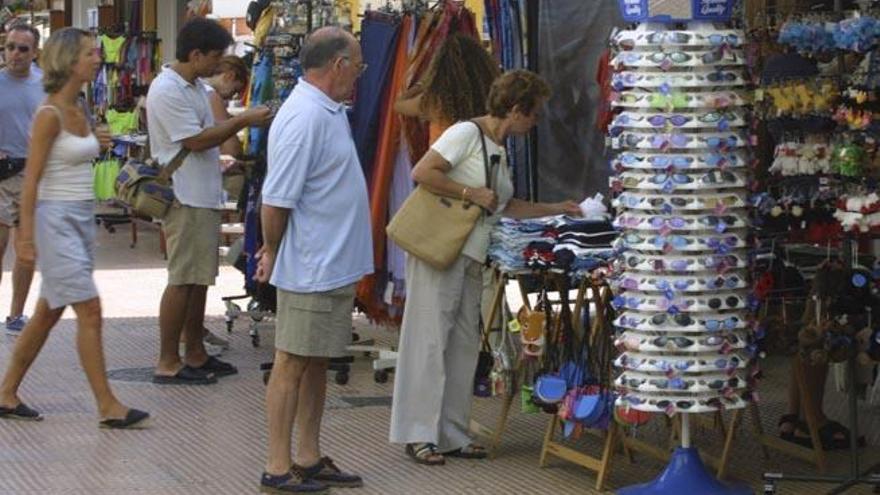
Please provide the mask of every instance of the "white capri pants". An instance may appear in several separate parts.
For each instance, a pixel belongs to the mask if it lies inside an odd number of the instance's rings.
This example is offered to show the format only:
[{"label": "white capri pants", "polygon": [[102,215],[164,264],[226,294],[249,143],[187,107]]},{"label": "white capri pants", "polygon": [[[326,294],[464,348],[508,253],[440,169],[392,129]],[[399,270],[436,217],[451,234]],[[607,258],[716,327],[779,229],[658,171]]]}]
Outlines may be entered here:
[{"label": "white capri pants", "polygon": [[434,443],[442,453],[465,447],[472,442],[469,433],[474,378],[480,347],[479,321],[482,286],[482,264],[461,254],[451,267],[444,271],[440,271],[412,256],[407,256],[406,276],[407,294],[400,339],[391,415],[390,443]]}]

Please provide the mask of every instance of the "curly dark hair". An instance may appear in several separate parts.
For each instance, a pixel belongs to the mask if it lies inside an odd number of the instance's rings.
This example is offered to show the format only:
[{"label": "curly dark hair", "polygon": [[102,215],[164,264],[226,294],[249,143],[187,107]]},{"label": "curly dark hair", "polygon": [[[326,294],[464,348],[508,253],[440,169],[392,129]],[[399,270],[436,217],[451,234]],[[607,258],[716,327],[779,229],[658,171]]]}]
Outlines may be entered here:
[{"label": "curly dark hair", "polygon": [[421,101],[421,111],[428,115],[435,115],[449,122],[456,122],[484,115],[487,110],[488,94],[493,81],[499,76],[500,72],[497,62],[481,45],[477,38],[457,33],[450,36],[438,49],[422,82],[423,94]]}]

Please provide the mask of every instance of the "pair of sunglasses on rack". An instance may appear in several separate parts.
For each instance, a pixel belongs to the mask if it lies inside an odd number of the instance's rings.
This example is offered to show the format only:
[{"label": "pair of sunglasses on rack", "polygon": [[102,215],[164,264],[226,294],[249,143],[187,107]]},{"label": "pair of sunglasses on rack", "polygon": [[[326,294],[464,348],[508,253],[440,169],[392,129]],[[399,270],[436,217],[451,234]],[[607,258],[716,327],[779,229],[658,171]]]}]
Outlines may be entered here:
[{"label": "pair of sunglasses on rack", "polygon": [[738,167],[745,166],[745,160],[735,153],[712,152],[704,154],[652,154],[625,152],[617,156],[614,163],[633,168],[643,168],[664,169],[672,167],[677,169],[714,167]]},{"label": "pair of sunglasses on rack", "polygon": [[629,188],[635,188],[651,184],[658,186],[663,186],[670,183],[674,185],[700,184],[708,186],[738,184],[742,186],[746,184],[745,178],[740,176],[733,172],[726,170],[713,170],[701,175],[692,175],[679,172],[648,174],[642,174],[634,172],[625,172],[620,176],[623,186]]},{"label": "pair of sunglasses on rack", "polygon": [[743,297],[732,295],[720,297],[683,298],[649,297],[629,296],[621,294],[616,296],[612,299],[612,305],[616,308],[639,309],[643,306],[651,306],[664,311],[674,306],[680,309],[686,309],[698,306],[707,307],[714,310],[725,309],[740,309],[748,306],[748,301]]},{"label": "pair of sunglasses on rack", "polygon": [[618,54],[612,61],[612,65],[617,66],[621,65],[635,67],[667,67],[676,65],[691,66],[701,66],[717,64],[728,65],[738,65],[744,60],[742,50],[731,50],[715,49],[708,51],[653,51],[647,52],[625,51]]},{"label": "pair of sunglasses on rack", "polygon": [[631,249],[641,249],[665,250],[669,248],[684,250],[691,248],[695,250],[711,249],[716,251],[727,250],[738,247],[742,247],[746,245],[745,241],[736,235],[730,235],[717,237],[713,236],[708,237],[700,236],[686,236],[674,234],[667,235],[645,236],[630,232],[622,237],[624,246]]},{"label": "pair of sunglasses on rack", "polygon": [[709,196],[673,196],[641,195],[630,192],[624,192],[613,201],[614,206],[635,209],[671,211],[677,209],[704,209],[737,208],[746,206],[744,199],[736,194]]},{"label": "pair of sunglasses on rack", "polygon": [[630,112],[625,112],[617,116],[612,123],[612,127],[626,126],[649,125],[654,128],[667,127],[705,127],[697,124],[708,124],[712,127],[718,127],[719,123],[724,123],[739,122],[745,124],[739,113],[731,111],[711,111],[706,113],[684,114],[646,114]]},{"label": "pair of sunglasses on rack", "polygon": [[736,355],[722,358],[718,358],[713,361],[688,359],[671,360],[663,359],[635,358],[625,355],[618,359],[619,366],[632,371],[652,371],[656,370],[664,372],[682,372],[689,371],[693,368],[716,370],[724,370],[729,373],[741,366],[742,360]]},{"label": "pair of sunglasses on rack", "polygon": [[641,344],[646,345],[650,344],[655,347],[662,348],[675,348],[684,349],[692,347],[698,344],[705,347],[719,347],[725,344],[734,345],[738,344],[741,340],[735,335],[731,334],[726,336],[714,335],[698,339],[693,339],[688,337],[676,336],[677,337],[664,336],[646,339],[641,340]]},{"label": "pair of sunglasses on rack", "polygon": [[667,278],[651,277],[643,277],[639,278],[628,276],[623,277],[618,284],[621,288],[629,290],[654,291],[697,291],[723,289],[733,289],[746,287],[746,281],[737,275],[728,275],[705,278],[694,278],[684,277],[680,278],[672,277]]},{"label": "pair of sunglasses on rack", "polygon": [[705,318],[697,320],[684,313],[673,314],[663,313],[659,313],[647,318],[638,318],[626,315],[622,316],[618,319],[618,325],[623,327],[637,329],[645,326],[646,324],[652,327],[666,327],[672,325],[683,328],[698,325],[707,330],[712,331],[733,330],[739,328],[743,320],[735,316],[730,316],[719,318]]},{"label": "pair of sunglasses on rack", "polygon": [[616,34],[612,40],[613,44],[624,49],[641,46],[655,46],[674,45],[695,46],[710,45],[714,46],[727,45],[733,47],[740,47],[745,37],[743,32],[731,31],[722,31],[706,33],[694,31],[666,31],[644,32],[625,30]]},{"label": "pair of sunglasses on rack", "polygon": [[746,221],[741,217],[734,215],[675,216],[671,217],[657,216],[640,216],[627,214],[617,218],[615,222],[618,226],[651,230],[667,229],[688,229],[693,230],[709,228],[716,228],[720,226],[726,228],[747,226]]},{"label": "pair of sunglasses on rack", "polygon": [[744,137],[736,134],[716,135],[708,134],[704,135],[700,134],[695,135],[674,133],[668,134],[640,133],[629,131],[624,132],[623,127],[612,127],[610,133],[612,137],[618,137],[617,143],[618,147],[657,149],[663,150],[671,148],[708,148],[712,150],[724,150],[744,146],[749,142]]},{"label": "pair of sunglasses on rack", "polygon": [[670,378],[655,378],[651,379],[639,378],[627,378],[623,375],[618,381],[619,385],[635,389],[643,388],[646,384],[658,389],[688,390],[696,386],[700,386],[710,390],[734,389],[739,387],[740,381],[737,377],[726,379],[703,380],[685,379],[678,377]]},{"label": "pair of sunglasses on rack", "polygon": [[612,95],[611,104],[626,107],[665,109],[669,111],[678,109],[697,108],[723,109],[734,106],[738,107],[748,105],[749,101],[742,94],[735,91],[700,93],[685,93],[679,92],[665,93],[661,91],[657,92],[645,92],[626,91]]},{"label": "pair of sunglasses on rack", "polygon": [[618,91],[628,87],[656,88],[661,87],[673,87],[677,88],[688,87],[696,88],[708,86],[712,87],[719,86],[742,86],[748,83],[740,71],[720,70],[704,73],[688,73],[684,74],[674,73],[649,73],[630,71],[625,71],[617,73],[612,76],[612,87]]},{"label": "pair of sunglasses on rack", "polygon": [[657,257],[638,255],[627,256],[625,262],[629,268],[639,270],[662,271],[685,272],[711,270],[722,272],[726,270],[747,267],[745,261],[738,256],[729,254],[717,254],[704,257],[688,257],[670,258],[665,256]]}]

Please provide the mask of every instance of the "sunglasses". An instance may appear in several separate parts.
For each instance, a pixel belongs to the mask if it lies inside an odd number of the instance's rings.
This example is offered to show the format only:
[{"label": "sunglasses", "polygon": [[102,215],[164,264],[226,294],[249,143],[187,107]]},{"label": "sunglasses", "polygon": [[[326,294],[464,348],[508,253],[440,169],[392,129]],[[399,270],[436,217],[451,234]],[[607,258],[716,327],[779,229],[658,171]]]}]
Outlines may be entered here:
[{"label": "sunglasses", "polygon": [[690,65],[694,62],[705,64],[714,64],[722,61],[733,64],[737,63],[741,57],[734,51],[717,49],[705,52],[695,52],[673,51],[669,52],[661,51],[648,53],[627,51],[619,54],[614,65],[622,64],[632,66],[645,66],[658,65],[662,68],[671,65],[680,65],[685,64]]},{"label": "sunglasses", "polygon": [[718,70],[704,74],[648,74],[632,71],[619,72],[612,77],[612,87],[618,90],[628,87],[689,87],[697,87],[706,86],[708,82],[714,85],[737,83],[733,85],[745,84],[742,74],[730,71]]},{"label": "sunglasses", "polygon": [[740,379],[736,377],[734,377],[727,379],[703,380],[698,380],[697,384],[710,388],[708,389],[717,390],[728,388],[733,389],[739,387]]},{"label": "sunglasses", "polygon": [[724,150],[737,147],[740,141],[739,137],[735,135],[731,135],[726,137],[720,136],[702,137],[698,137],[698,140],[714,150]]},{"label": "sunglasses", "polygon": [[741,298],[734,296],[729,296],[723,299],[717,297],[708,299],[706,302],[710,309],[721,309],[724,307],[732,309],[740,307],[743,302]]},{"label": "sunglasses", "polygon": [[680,349],[691,347],[695,344],[694,340],[686,337],[674,337],[663,336],[652,339],[651,344],[657,347],[663,348],[670,347],[676,347]]},{"label": "sunglasses", "polygon": [[631,256],[626,258],[626,262],[629,267],[633,269],[652,269],[655,271],[686,271],[695,264],[695,260],[691,259],[676,259],[654,258],[647,258],[639,256]]},{"label": "sunglasses", "polygon": [[726,277],[719,277],[707,279],[703,279],[698,282],[702,285],[704,285],[709,289],[720,289],[724,288],[731,289],[740,287],[743,281],[737,275]]},{"label": "sunglasses", "polygon": [[665,313],[657,314],[651,317],[649,321],[652,326],[662,326],[668,323],[672,323],[680,327],[689,327],[695,322],[689,315],[682,313],[672,315]]},{"label": "sunglasses", "polygon": [[714,250],[718,253],[725,254],[731,249],[740,245],[740,238],[734,235],[719,237],[698,238],[698,242]]},{"label": "sunglasses", "polygon": [[734,316],[731,316],[723,319],[709,319],[701,320],[700,322],[703,327],[710,331],[732,330],[737,328],[740,321],[740,319]]},{"label": "sunglasses", "polygon": [[681,148],[686,147],[694,140],[693,136],[682,134],[641,134],[627,133],[620,136],[619,146],[634,147],[646,147],[654,149]]},{"label": "sunglasses", "polygon": [[695,240],[679,235],[675,235],[647,237],[643,237],[633,233],[629,233],[624,236],[624,243],[629,247],[633,247],[642,244],[647,244],[657,249],[664,249],[669,248],[680,249],[684,249],[693,244]]},{"label": "sunglasses", "polygon": [[678,114],[668,116],[659,114],[644,116],[637,114],[621,114],[615,121],[615,125],[625,126],[632,123],[645,121],[654,127],[662,127],[668,124],[675,127],[682,127],[692,120],[693,118]]},{"label": "sunglasses", "polygon": [[665,389],[686,390],[695,382],[691,381],[686,381],[677,377],[676,378],[666,379],[652,379],[647,381],[648,384],[653,386],[658,389],[667,390]]},{"label": "sunglasses", "polygon": [[675,361],[649,359],[647,362],[648,365],[666,372],[676,370],[681,371],[685,371],[696,364],[696,361],[692,360],[673,360]]},{"label": "sunglasses", "polygon": [[16,50],[20,53],[27,53],[31,51],[31,46],[25,45],[20,45],[13,43],[7,43],[5,46],[6,50],[11,52]]},{"label": "sunglasses", "polygon": [[743,106],[749,104],[744,96],[736,92],[720,92],[693,94],[676,93],[666,94],[659,92],[648,93],[638,92],[628,92],[618,93],[612,100],[612,104],[627,107],[664,109],[670,111],[680,108],[701,108],[722,109],[732,106]]}]

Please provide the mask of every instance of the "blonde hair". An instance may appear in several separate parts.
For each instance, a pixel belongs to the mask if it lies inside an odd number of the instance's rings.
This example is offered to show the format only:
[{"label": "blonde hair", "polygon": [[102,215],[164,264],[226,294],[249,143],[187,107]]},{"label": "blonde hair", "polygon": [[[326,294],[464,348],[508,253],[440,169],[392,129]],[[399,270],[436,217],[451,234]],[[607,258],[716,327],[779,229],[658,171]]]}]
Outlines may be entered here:
[{"label": "blonde hair", "polygon": [[50,94],[58,92],[67,82],[71,74],[73,66],[78,62],[82,49],[82,39],[93,36],[88,32],[77,28],[67,27],[52,33],[45,43],[40,56],[40,66],[43,71],[43,85],[46,92]]},{"label": "blonde hair", "polygon": [[222,74],[226,72],[233,72],[236,82],[240,82],[247,85],[249,73],[248,68],[244,60],[240,57],[233,55],[224,55],[220,61],[216,70],[216,74]]}]

